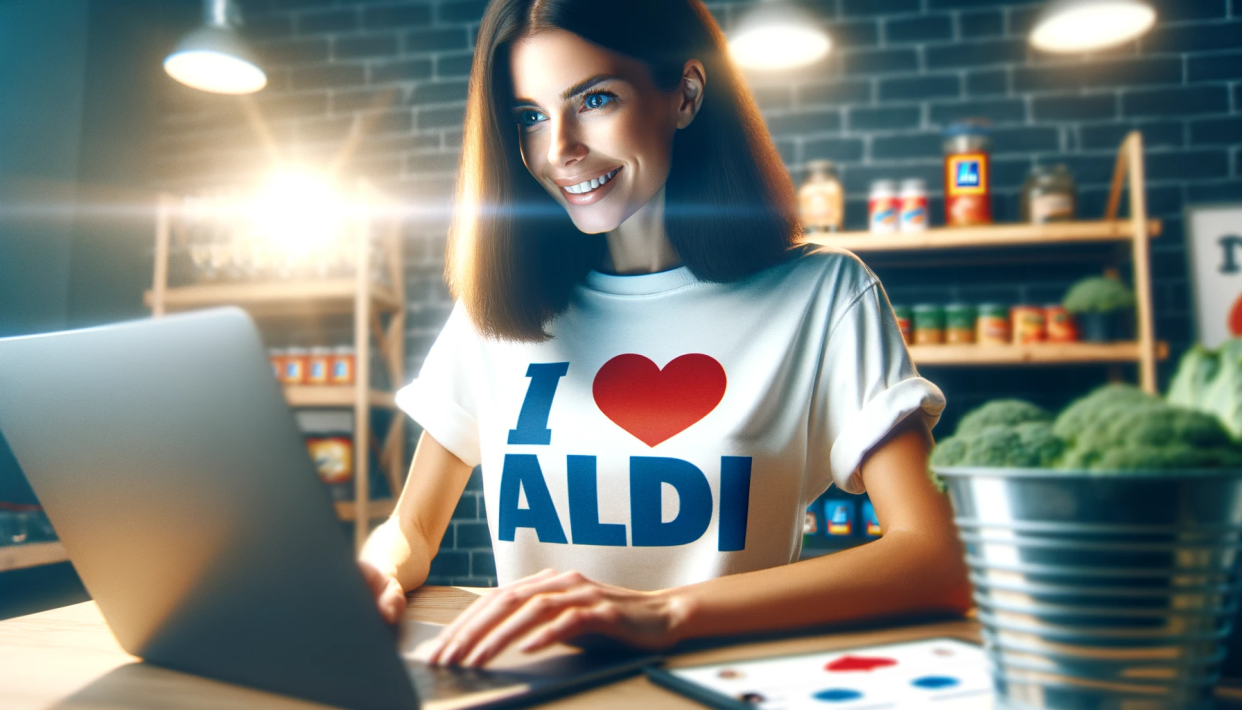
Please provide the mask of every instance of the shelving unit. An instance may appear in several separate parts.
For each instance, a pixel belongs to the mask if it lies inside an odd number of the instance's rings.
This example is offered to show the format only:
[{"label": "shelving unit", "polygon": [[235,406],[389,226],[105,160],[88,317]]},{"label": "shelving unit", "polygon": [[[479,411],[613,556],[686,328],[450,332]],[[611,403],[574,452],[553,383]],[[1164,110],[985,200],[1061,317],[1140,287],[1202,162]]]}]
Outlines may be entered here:
[{"label": "shelving unit", "polygon": [[[340,408],[353,410],[354,500],[335,503],[339,519],[355,523],[355,546],[360,549],[369,531],[368,521],[387,517],[394,509],[394,499],[371,499],[369,480],[371,447],[379,448],[379,462],[394,496],[400,492],[405,478],[404,417],[394,416],[381,442],[372,435],[372,408],[395,409],[394,392],[372,387],[371,356],[378,353],[394,388],[404,382],[404,338],[406,321],[403,264],[398,220],[380,223],[373,215],[397,212],[379,209],[383,200],[363,182],[358,187],[356,216],[350,229],[355,245],[355,277],[168,286],[170,240],[174,221],[181,217],[172,196],[161,196],[156,227],[153,287],[143,295],[155,318],[177,311],[232,305],[246,309],[261,324],[306,316],[351,316],[355,357],[355,384],[351,386],[288,386],[283,389],[289,406],[296,408]],[[373,235],[378,233],[381,259],[391,287],[373,282],[371,275]]]},{"label": "shelving unit", "polygon": [[[1017,224],[962,228],[939,228],[916,234],[875,235],[865,231],[812,236],[807,241],[843,248],[857,253],[866,261],[905,255],[919,258],[921,264],[950,263],[967,253],[988,250],[979,260],[997,260],[995,250],[1055,248],[1093,244],[1123,247],[1133,264],[1136,303],[1137,341],[1110,343],[1041,344],[1018,346],[950,345],[910,346],[911,355],[916,364],[946,366],[996,366],[1107,363],[1134,363],[1138,365],[1140,384],[1146,391],[1156,393],[1156,361],[1168,356],[1167,344],[1156,342],[1153,323],[1150,269],[1150,240],[1161,234],[1161,222],[1147,219],[1142,135],[1136,131],[1127,135],[1119,149],[1104,219],[1040,225]],[[1123,191],[1128,187],[1130,216],[1118,217]]]},{"label": "shelving unit", "polygon": [[0,572],[45,565],[68,561],[69,557],[65,547],[59,542],[41,542],[0,547]]}]

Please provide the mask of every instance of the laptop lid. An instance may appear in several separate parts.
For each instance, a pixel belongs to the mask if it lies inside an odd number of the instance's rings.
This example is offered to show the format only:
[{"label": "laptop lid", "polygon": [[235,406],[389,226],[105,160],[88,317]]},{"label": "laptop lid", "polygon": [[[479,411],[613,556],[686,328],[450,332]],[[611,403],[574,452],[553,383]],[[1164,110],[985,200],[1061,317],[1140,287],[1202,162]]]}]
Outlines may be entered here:
[{"label": "laptop lid", "polygon": [[228,308],[74,331],[0,340],[0,429],[44,507],[82,579],[124,650],[155,664],[328,704],[371,710],[418,707],[417,698],[396,647],[396,632],[382,621],[275,378],[253,321],[240,309]]}]

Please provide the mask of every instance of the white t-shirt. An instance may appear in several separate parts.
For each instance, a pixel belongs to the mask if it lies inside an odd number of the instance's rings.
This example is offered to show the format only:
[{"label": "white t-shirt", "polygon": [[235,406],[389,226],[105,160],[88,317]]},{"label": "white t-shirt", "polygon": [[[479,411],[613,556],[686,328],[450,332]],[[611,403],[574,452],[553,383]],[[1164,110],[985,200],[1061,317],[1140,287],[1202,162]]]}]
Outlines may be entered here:
[{"label": "white t-shirt", "polygon": [[417,379],[397,393],[397,403],[435,439],[469,466],[482,464],[485,503],[500,584],[546,569],[577,570],[597,581],[650,591],[788,563],[799,558],[805,507],[833,483],[854,494],[864,491],[858,469],[863,456],[906,416],[917,411],[932,427],[946,404],[939,388],[916,373],[879,280],[856,257],[842,249],[806,246],[797,258],[734,283],[699,282],[687,268],[624,277],[593,272],[575,289],[568,309],[550,323],[551,341],[520,344],[479,335],[460,301],[431,349]]}]

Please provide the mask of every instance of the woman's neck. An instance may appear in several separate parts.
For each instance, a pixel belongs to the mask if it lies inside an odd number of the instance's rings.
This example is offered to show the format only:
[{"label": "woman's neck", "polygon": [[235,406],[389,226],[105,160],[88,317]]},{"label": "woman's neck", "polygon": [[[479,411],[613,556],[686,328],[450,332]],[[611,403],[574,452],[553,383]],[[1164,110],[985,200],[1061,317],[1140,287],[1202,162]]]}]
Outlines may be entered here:
[{"label": "woman's neck", "polygon": [[608,247],[598,270],[605,273],[620,275],[630,275],[660,272],[679,266],[681,262],[666,233],[664,223],[664,187],[652,200],[615,229],[605,234]]}]

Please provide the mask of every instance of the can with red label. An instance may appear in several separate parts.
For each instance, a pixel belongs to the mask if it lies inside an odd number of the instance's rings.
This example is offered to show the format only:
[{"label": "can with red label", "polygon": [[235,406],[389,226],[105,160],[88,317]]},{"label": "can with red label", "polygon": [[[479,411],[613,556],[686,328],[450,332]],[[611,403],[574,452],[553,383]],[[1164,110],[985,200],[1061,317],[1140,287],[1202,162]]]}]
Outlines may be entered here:
[{"label": "can with red label", "polygon": [[332,360],[332,349],[328,347],[318,346],[311,348],[307,362],[307,371],[306,380],[307,384],[316,385],[328,384],[330,380],[330,371]]},{"label": "can with red label", "polygon": [[1046,338],[1045,312],[1043,308],[1032,306],[1020,306],[1012,307],[1012,320],[1013,340],[1014,344],[1021,345],[1045,342]]},{"label": "can with red label", "polygon": [[871,233],[896,233],[899,228],[900,212],[901,206],[895,182],[890,180],[879,180],[872,184],[869,202],[870,228]]},{"label": "can with red label", "polygon": [[1076,324],[1071,314],[1062,305],[1054,304],[1045,307],[1045,320],[1048,342],[1059,343],[1073,343],[1079,340]]},{"label": "can with red label", "polygon": [[300,347],[291,347],[286,350],[283,362],[283,373],[280,381],[286,385],[300,385],[305,384],[308,359],[308,349]]},{"label": "can with red label", "polygon": [[928,227],[929,220],[928,197],[925,182],[920,179],[909,179],[902,182],[900,197],[899,230],[904,233],[925,231]]},{"label": "can with red label", "polygon": [[348,346],[339,346],[334,348],[331,363],[330,383],[336,385],[349,385],[354,384],[356,360],[354,347]]}]

